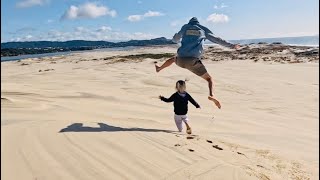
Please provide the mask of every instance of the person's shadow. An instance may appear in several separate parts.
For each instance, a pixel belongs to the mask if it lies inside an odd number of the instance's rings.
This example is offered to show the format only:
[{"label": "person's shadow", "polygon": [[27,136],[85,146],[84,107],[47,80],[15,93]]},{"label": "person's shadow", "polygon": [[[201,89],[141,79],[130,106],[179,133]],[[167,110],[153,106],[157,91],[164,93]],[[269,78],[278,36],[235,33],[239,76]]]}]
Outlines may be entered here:
[{"label": "person's shadow", "polygon": [[133,131],[152,132],[159,132],[172,133],[175,131],[157,129],[139,128],[124,128],[110,125],[102,123],[96,123],[100,126],[98,127],[93,127],[83,126],[83,123],[74,123],[64,128],[59,131],[59,133],[70,132],[109,132],[128,131]]}]

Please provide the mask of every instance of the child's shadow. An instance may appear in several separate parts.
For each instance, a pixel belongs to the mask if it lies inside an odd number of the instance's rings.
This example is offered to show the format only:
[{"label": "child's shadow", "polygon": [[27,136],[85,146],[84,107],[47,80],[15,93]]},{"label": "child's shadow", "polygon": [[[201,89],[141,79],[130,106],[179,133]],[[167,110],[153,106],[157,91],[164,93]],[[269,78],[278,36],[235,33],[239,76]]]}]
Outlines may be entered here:
[{"label": "child's shadow", "polygon": [[109,132],[128,131],[133,131],[152,132],[162,132],[171,133],[175,131],[156,129],[136,128],[125,128],[114,126],[109,125],[102,123],[96,123],[100,126],[98,127],[89,127],[83,126],[83,123],[74,123],[64,128],[59,131],[60,133],[67,132]]}]

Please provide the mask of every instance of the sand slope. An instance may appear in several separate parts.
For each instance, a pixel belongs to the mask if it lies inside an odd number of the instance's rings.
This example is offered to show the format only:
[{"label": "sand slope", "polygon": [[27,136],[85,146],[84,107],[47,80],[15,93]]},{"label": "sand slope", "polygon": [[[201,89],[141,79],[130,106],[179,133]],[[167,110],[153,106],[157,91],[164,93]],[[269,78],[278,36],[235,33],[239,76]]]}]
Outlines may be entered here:
[{"label": "sand slope", "polygon": [[[64,57],[46,58],[42,61],[32,60],[2,63],[1,88],[1,178],[9,180],[78,179],[241,179],[318,179],[319,175],[318,147],[319,117],[319,80],[317,75],[319,71],[319,63],[286,64],[240,61],[215,62],[203,61],[216,81],[216,94],[222,102],[222,109],[218,110],[207,98],[207,83],[189,72],[174,65],[157,74],[154,70],[153,59],[146,59],[142,62],[134,63],[127,62],[108,64],[101,58],[116,54],[132,54],[144,52],[175,52],[174,48],[164,49],[145,49],[123,52],[100,52],[76,54]],[[190,136],[177,132],[173,120],[173,106],[157,100],[158,95],[170,96],[174,91],[174,85],[177,80],[187,78],[191,80],[187,83],[187,90],[201,106],[200,111],[189,104],[189,115],[194,134]]]}]

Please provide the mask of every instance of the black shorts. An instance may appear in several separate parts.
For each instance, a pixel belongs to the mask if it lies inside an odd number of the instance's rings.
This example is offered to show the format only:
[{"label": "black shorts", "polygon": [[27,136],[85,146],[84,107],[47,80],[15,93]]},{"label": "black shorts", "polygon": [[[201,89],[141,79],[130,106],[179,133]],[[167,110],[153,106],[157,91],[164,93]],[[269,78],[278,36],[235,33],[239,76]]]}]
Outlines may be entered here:
[{"label": "black shorts", "polygon": [[207,71],[205,67],[202,63],[200,59],[199,58],[189,57],[176,57],[175,62],[178,66],[189,70],[195,74],[199,76],[201,76],[208,72]]}]

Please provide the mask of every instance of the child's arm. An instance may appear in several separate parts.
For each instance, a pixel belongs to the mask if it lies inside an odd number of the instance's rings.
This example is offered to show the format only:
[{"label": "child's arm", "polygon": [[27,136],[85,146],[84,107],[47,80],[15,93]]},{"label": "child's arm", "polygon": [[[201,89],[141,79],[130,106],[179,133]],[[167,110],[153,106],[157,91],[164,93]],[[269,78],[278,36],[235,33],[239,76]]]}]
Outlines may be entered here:
[{"label": "child's arm", "polygon": [[197,108],[200,108],[200,105],[192,98],[190,94],[188,94],[189,98],[188,100]]},{"label": "child's arm", "polygon": [[165,102],[173,102],[174,100],[174,93],[173,96],[172,94],[170,98],[166,98],[160,95],[159,98],[160,99]]}]

